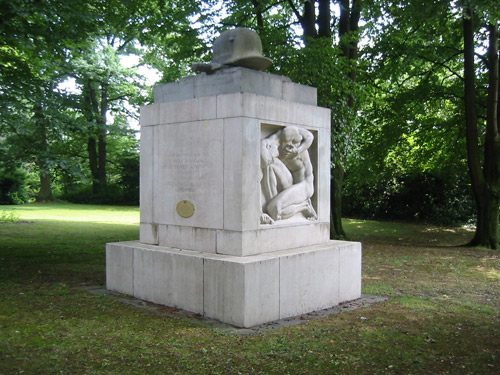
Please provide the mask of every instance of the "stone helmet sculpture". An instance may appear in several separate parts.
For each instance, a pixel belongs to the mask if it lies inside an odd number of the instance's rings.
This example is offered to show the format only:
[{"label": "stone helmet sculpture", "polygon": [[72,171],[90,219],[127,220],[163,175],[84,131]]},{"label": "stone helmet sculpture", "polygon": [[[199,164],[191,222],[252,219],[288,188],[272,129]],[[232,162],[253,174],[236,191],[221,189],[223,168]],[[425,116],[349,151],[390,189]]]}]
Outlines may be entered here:
[{"label": "stone helmet sculpture", "polygon": [[192,67],[194,71],[199,71],[208,73],[212,73],[226,65],[231,66],[239,66],[261,71],[265,69],[272,64],[272,60],[262,56],[262,44],[259,36],[256,32],[246,28],[237,28],[225,31],[214,41],[212,62],[210,64],[200,63],[194,63]]}]

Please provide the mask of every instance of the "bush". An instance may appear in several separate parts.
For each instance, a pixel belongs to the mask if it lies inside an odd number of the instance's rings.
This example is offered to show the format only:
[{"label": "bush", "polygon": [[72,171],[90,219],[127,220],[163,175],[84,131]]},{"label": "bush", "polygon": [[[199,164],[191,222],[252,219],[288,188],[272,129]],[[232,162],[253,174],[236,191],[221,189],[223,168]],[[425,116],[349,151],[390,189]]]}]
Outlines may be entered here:
[{"label": "bush", "polygon": [[20,221],[19,215],[16,213],[12,211],[0,211],[0,223],[16,223]]},{"label": "bush", "polygon": [[5,168],[0,168],[0,204],[6,205],[15,204],[22,204],[29,201],[29,195],[26,183],[27,175],[23,169],[18,168],[9,170]]},{"label": "bush", "polygon": [[452,224],[465,223],[471,221],[474,215],[473,199],[466,182],[453,179],[447,179],[428,173],[424,173],[393,177],[371,185],[367,183],[359,184],[350,175],[346,180],[343,199],[343,214],[352,217],[379,219],[406,220],[421,220],[443,224]]},{"label": "bush", "polygon": [[130,190],[118,184],[108,184],[103,190],[98,193],[93,193],[93,189],[91,185],[82,185],[70,191],[63,193],[60,198],[63,200],[73,203],[86,204],[97,204],[120,205],[126,205],[135,206],[139,204],[139,190]]}]

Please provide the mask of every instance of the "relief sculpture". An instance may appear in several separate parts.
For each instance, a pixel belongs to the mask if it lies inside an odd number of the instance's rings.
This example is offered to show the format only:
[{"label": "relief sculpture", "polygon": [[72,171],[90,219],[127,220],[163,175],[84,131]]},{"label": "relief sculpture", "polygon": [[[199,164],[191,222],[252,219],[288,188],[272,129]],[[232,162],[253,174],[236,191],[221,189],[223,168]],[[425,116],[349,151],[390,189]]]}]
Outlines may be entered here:
[{"label": "relief sculpture", "polygon": [[317,215],[310,200],[314,193],[314,179],[313,168],[309,153],[309,149],[314,140],[313,134],[305,129],[294,126],[288,126],[261,140],[261,199],[262,211],[260,220],[262,224],[272,224],[276,221],[287,219],[299,214],[310,220],[317,220]]}]

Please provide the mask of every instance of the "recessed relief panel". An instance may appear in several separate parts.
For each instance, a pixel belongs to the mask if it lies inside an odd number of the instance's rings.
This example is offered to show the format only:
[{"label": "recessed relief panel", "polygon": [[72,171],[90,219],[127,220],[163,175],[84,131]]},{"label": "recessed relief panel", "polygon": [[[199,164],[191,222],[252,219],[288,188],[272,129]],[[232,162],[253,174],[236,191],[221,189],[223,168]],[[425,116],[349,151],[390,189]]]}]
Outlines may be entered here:
[{"label": "recessed relief panel", "polygon": [[318,220],[317,207],[315,174],[317,169],[317,133],[298,126],[280,126],[263,124],[261,129],[260,160],[261,209],[260,224],[270,225]]}]

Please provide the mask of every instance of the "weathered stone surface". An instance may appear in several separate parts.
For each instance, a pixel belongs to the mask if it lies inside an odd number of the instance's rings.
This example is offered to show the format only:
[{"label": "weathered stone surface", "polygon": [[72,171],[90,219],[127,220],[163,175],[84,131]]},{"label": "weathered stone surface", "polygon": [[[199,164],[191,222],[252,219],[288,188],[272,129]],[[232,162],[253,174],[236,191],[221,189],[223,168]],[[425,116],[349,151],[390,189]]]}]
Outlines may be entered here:
[{"label": "weathered stone surface", "polygon": [[[235,93],[247,93],[276,98],[292,102],[316,106],[317,102],[317,92],[316,88],[293,83],[289,78],[272,74],[239,67],[224,69],[210,75],[204,74],[186,77],[177,82],[170,83],[159,85],[155,87],[155,104],[169,102],[181,101],[193,98],[197,98]],[[147,120],[145,124],[150,123]]]},{"label": "weathered stone surface", "polygon": [[107,245],[107,288],[153,302],[181,308],[242,327],[248,327],[332,306],[361,297],[361,244],[329,240],[330,200],[330,110],[316,107],[316,89],[294,84],[287,78],[242,68],[228,68],[214,74],[186,78],[176,83],[158,86],[155,91],[156,103],[141,108],[141,214],[140,241]]},{"label": "weathered stone surface", "polygon": [[134,257],[134,249],[125,243],[110,243],[106,245],[106,288],[115,291],[130,295],[134,295],[133,261]]},{"label": "weathered stone surface", "polygon": [[[224,171],[223,120],[210,120],[171,125],[164,125],[155,127],[153,173],[154,194],[153,199],[153,215],[156,224],[179,225],[202,228],[222,229],[223,223],[223,178]],[[184,218],[177,213],[176,206],[182,200],[190,201],[194,206],[194,215],[188,218]]]},{"label": "weathered stone surface", "polygon": [[107,288],[153,302],[180,308],[207,316],[239,327],[250,327],[267,322],[333,306],[345,299],[353,300],[361,297],[361,281],[347,284],[348,278],[360,276],[361,247],[359,243],[339,241],[330,241],[324,244],[243,257],[214,254],[150,245],[132,241],[107,244]]}]

